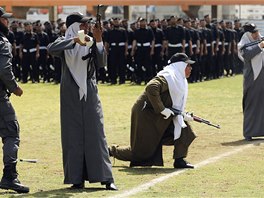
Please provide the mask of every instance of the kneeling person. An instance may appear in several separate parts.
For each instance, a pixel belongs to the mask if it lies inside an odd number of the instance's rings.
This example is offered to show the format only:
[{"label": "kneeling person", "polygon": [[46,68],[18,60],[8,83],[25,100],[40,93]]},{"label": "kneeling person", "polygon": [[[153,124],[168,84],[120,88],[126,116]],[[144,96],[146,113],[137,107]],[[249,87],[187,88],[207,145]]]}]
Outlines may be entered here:
[{"label": "kneeling person", "polygon": [[138,99],[132,108],[131,123],[131,128],[130,147],[123,147],[114,145],[109,148],[110,155],[120,160],[127,161],[131,161],[130,166],[163,166],[162,149],[162,145],[174,145],[174,152],[173,156],[174,160],[174,168],[193,168],[193,165],[188,163],[183,159],[187,156],[188,148],[189,146],[196,137],[187,121],[193,121],[192,117],[188,114],[176,115],[170,110],[170,107],[183,111],[186,103],[188,91],[188,86],[187,79],[190,75],[192,68],[190,64],[194,64],[194,61],[190,60],[186,54],[182,53],[177,53],[172,56],[168,62],[169,64],[152,79],[147,85],[143,94]]}]

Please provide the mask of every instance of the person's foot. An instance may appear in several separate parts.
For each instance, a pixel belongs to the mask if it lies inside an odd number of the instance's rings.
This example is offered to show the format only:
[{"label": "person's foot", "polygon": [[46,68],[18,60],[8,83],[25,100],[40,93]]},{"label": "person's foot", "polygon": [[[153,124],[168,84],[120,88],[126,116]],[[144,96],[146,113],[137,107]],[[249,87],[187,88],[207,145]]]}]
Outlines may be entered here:
[{"label": "person's foot", "polygon": [[81,184],[74,184],[70,187],[73,189],[83,189],[84,187],[84,183],[79,183]]},{"label": "person's foot", "polygon": [[174,164],[173,163],[174,168],[193,168],[195,167],[191,164],[187,162],[182,158],[178,158],[180,159],[175,159]]},{"label": "person's foot", "polygon": [[252,141],[252,137],[248,136],[246,136],[245,139],[247,141]]},{"label": "person's foot", "polygon": [[3,177],[0,183],[0,187],[1,189],[12,190],[16,191],[18,193],[28,193],[29,191],[29,187],[25,186],[22,184],[20,182],[17,178],[11,179],[10,179]]},{"label": "person's foot", "polygon": [[117,191],[118,189],[114,183],[107,183],[106,186],[106,190],[112,190]]}]

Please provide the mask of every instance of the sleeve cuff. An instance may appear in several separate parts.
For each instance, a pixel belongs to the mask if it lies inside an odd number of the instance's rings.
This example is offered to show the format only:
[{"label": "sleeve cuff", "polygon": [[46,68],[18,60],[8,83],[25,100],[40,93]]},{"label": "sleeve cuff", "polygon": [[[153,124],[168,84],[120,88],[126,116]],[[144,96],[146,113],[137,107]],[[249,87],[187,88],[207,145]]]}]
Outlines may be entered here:
[{"label": "sleeve cuff", "polygon": [[103,53],[104,49],[104,46],[102,41],[100,42],[96,42],[96,45],[99,53]]}]

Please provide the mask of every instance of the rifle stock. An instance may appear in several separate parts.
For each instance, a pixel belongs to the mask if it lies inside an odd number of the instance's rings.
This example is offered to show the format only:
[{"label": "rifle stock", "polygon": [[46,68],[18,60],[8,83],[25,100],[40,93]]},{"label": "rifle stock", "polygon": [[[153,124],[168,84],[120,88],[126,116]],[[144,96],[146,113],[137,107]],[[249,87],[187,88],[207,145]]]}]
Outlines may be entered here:
[{"label": "rifle stock", "polygon": [[[200,117],[196,116],[192,114],[190,115],[192,116],[194,121],[201,123],[203,123],[216,128],[220,129],[220,125],[213,124],[209,121]],[[174,114],[174,116],[181,115],[182,115],[182,111],[179,110],[174,108],[170,108]]]}]

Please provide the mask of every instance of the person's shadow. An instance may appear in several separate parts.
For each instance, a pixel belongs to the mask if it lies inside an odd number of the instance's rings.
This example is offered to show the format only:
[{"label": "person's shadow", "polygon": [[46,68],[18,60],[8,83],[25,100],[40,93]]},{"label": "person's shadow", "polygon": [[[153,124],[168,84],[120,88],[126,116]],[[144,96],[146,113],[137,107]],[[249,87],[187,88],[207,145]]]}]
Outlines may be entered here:
[{"label": "person's shadow", "polygon": [[[171,173],[176,171],[176,169],[172,168],[168,168],[160,167],[162,168],[152,167],[133,167],[119,166],[118,169],[118,171],[122,172],[126,172],[129,175],[143,175],[164,174]],[[116,165],[115,167],[117,167]]]},{"label": "person's shadow", "polygon": [[[11,197],[45,197],[59,198],[63,197],[64,198],[68,198],[76,196],[77,194],[84,193],[89,193],[106,190],[106,188],[102,186],[101,188],[97,187],[91,188],[93,187],[87,188],[79,189],[63,188],[51,190],[45,191],[41,191],[33,193],[25,194],[21,194],[17,195],[17,193],[13,192],[10,192],[10,195],[12,193],[12,196],[8,196]],[[10,191],[6,192],[0,193],[0,195],[5,195],[9,194],[9,192]]]},{"label": "person's shadow", "polygon": [[238,146],[250,144],[257,144],[264,143],[264,138],[255,138],[253,139],[249,141],[248,141],[244,139],[234,141],[221,143],[221,145],[226,146]]}]

